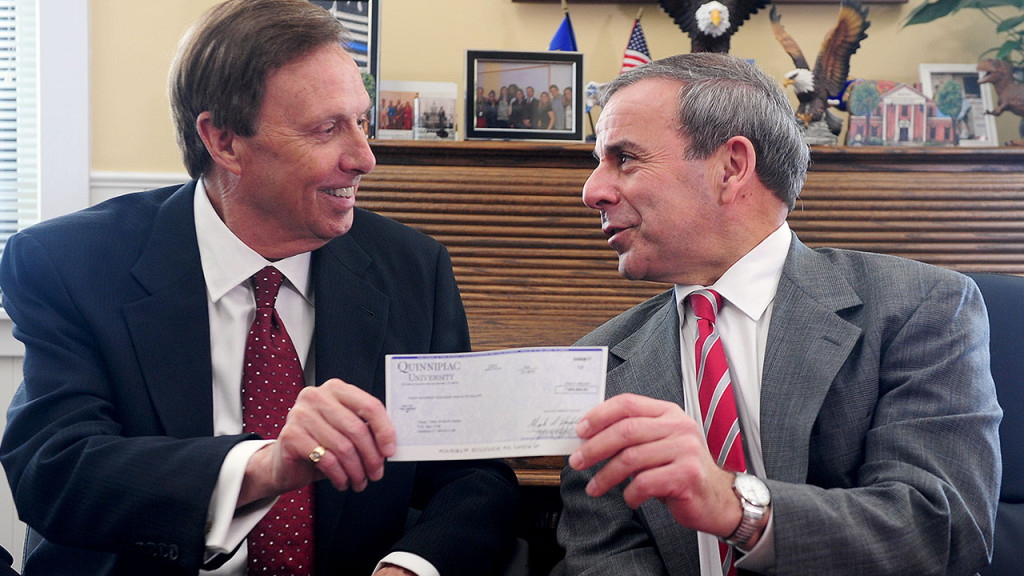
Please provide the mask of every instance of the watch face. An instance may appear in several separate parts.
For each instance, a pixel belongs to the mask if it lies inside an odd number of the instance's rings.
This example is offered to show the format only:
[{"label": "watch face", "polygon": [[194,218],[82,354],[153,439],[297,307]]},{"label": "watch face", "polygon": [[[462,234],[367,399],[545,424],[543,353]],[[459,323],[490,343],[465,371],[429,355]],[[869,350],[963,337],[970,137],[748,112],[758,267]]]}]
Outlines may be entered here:
[{"label": "watch face", "polygon": [[737,474],[735,482],[735,487],[738,493],[754,505],[763,506],[767,506],[770,502],[770,493],[766,485],[760,479],[755,476],[747,474]]}]

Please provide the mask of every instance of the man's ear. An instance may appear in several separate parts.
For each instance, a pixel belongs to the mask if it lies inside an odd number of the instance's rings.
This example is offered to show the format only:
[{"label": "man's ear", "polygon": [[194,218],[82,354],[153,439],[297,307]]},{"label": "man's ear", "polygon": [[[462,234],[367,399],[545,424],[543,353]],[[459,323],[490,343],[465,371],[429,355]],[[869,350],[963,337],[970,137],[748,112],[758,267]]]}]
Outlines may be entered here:
[{"label": "man's ear", "polygon": [[242,172],[238,156],[238,138],[231,130],[215,126],[211,115],[208,111],[204,111],[198,117],[196,123],[198,132],[214,162],[236,176]]},{"label": "man's ear", "polygon": [[746,191],[753,180],[757,178],[755,170],[756,166],[756,154],[752,142],[744,136],[734,136],[721,146],[717,153],[720,169],[718,185],[721,187],[723,203],[729,203],[733,201]]}]

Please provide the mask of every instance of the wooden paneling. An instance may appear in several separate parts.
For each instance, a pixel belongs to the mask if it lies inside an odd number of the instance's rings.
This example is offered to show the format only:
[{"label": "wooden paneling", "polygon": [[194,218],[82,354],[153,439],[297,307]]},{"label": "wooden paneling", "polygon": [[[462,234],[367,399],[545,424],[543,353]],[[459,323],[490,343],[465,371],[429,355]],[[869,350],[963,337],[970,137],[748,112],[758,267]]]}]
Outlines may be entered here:
[{"label": "wooden paneling", "polygon": [[[449,248],[467,312],[475,349],[569,344],[614,315],[668,287],[664,285],[627,281],[617,274],[617,258],[600,231],[598,214],[582,205],[581,190],[595,164],[591,145],[518,142],[483,142],[433,143],[382,141],[372,144],[379,166],[362,180],[359,204],[415,227],[443,242]],[[796,209],[789,218],[790,225],[807,245],[850,248],[898,255],[960,270],[1024,274],[1024,150],[1008,148],[975,149],[959,148],[817,148],[812,151],[812,169]],[[513,460],[521,482],[527,485],[556,485],[561,458]]]},{"label": "wooden paneling", "polygon": [[658,285],[628,282],[617,274],[617,258],[601,233],[598,215],[581,203],[580,190],[591,168],[562,168],[511,166],[420,166],[387,164],[384,155],[379,153],[379,166],[361,183],[359,204],[411,225],[443,242],[449,249],[469,319],[475,349],[547,345],[568,345],[620,311],[665,288]]}]

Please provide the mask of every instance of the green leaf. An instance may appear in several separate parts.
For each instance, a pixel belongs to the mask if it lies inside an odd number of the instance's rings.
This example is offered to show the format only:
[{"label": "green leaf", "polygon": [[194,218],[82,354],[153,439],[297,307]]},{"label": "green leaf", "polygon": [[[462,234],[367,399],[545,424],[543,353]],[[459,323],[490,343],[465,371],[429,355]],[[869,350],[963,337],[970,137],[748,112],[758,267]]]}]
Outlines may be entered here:
[{"label": "green leaf", "polygon": [[1019,45],[1009,42],[1005,42],[999,49],[995,56],[996,59],[1008,60],[1011,53],[1019,47]]},{"label": "green leaf", "polygon": [[977,9],[1006,7],[1021,8],[1024,4],[1021,0],[962,0],[960,3],[959,9],[971,8]]},{"label": "green leaf", "polygon": [[934,2],[921,4],[910,13],[903,26],[907,26],[927,23],[946,16],[958,10],[961,6],[964,0],[938,0]]},{"label": "green leaf", "polygon": [[999,23],[997,27],[997,32],[1000,33],[1008,31],[1013,29],[1019,25],[1024,21],[1024,14],[1022,14],[1011,18],[1008,18]]}]

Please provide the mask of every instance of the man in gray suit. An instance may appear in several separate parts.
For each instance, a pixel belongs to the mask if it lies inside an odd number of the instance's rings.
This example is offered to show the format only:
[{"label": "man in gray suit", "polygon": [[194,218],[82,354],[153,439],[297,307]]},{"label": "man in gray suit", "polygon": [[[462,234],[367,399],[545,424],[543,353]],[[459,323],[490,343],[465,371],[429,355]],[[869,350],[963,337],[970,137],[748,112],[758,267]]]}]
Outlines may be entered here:
[{"label": "man in gray suit", "polygon": [[[997,430],[1001,415],[989,369],[987,317],[978,287],[961,274],[903,259],[844,250],[807,248],[785,223],[806,177],[809,155],[786,96],[772,79],[749,63],[721,54],[686,54],[639,67],[614,79],[604,92],[595,154],[600,162],[583,189],[584,203],[600,212],[603,231],[619,256],[619,272],[628,278],[673,283],[676,287],[621,314],[581,340],[580,344],[609,346],[608,399],[583,417],[576,429],[584,445],[569,457],[562,479],[563,512],[558,531],[568,574],[632,574],[717,575],[734,571],[772,574],[969,575],[988,563],[1001,470]],[[721,295],[715,327],[723,345],[737,412],[745,474],[723,467],[712,457],[702,424],[696,369],[703,355],[689,293],[706,287]]]}]

